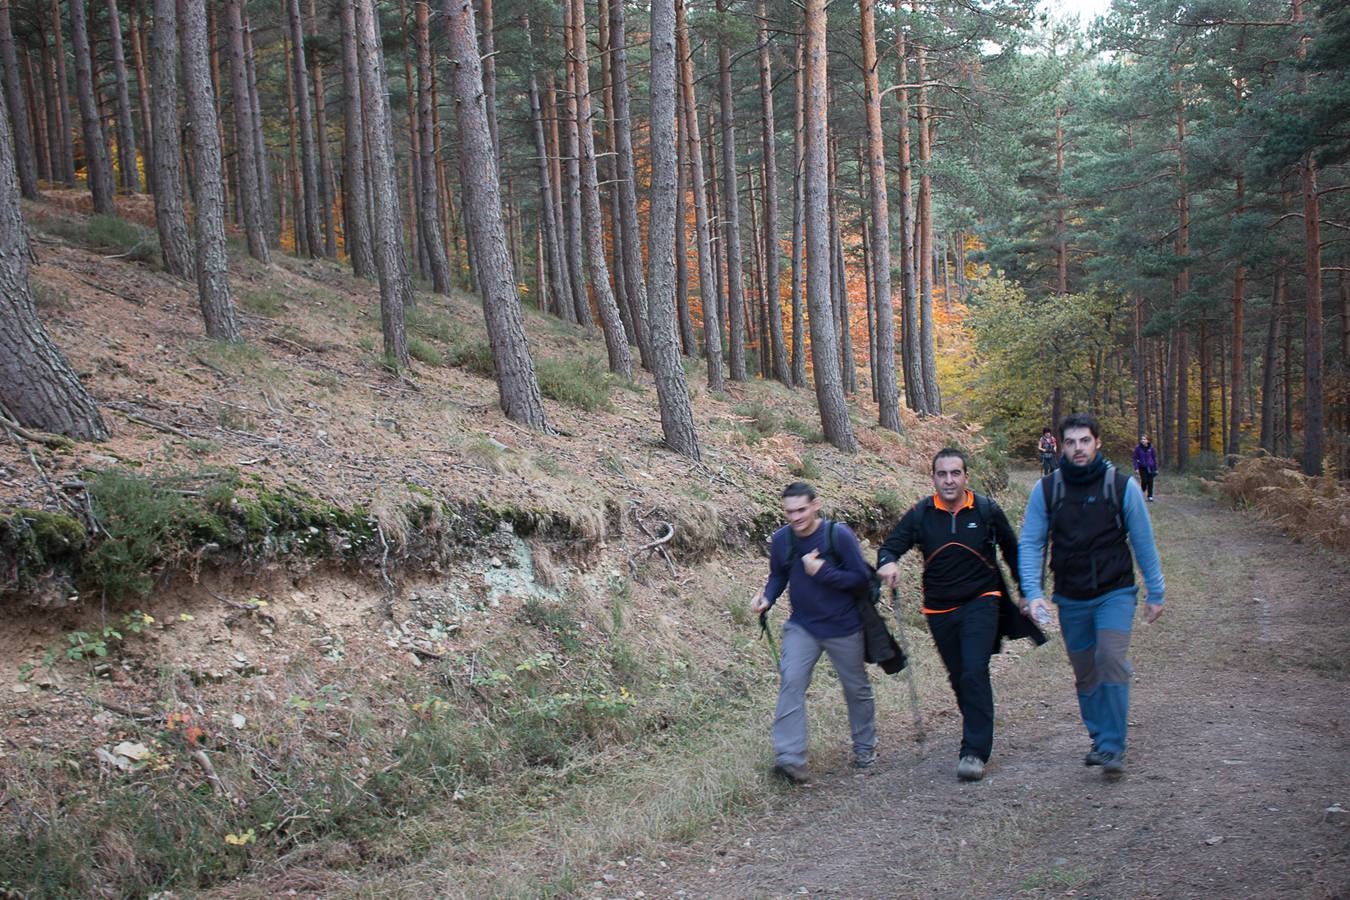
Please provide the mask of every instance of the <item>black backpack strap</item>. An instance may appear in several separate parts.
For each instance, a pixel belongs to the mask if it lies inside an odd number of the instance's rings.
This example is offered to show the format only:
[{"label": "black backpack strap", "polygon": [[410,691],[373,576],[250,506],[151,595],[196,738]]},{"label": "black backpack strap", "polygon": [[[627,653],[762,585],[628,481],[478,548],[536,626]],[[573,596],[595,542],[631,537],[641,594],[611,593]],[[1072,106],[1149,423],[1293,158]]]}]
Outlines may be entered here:
[{"label": "black backpack strap", "polygon": [[1044,476],[1041,480],[1042,491],[1046,508],[1048,533],[1053,530],[1055,518],[1063,504],[1065,489],[1063,472],[1061,468],[1056,468],[1050,475]]},{"label": "black backpack strap", "polygon": [[1103,497],[1110,507],[1114,516],[1117,526],[1121,531],[1125,532],[1122,509],[1123,505],[1123,495],[1127,488],[1129,476],[1120,470],[1111,463],[1107,463],[1103,487]]}]

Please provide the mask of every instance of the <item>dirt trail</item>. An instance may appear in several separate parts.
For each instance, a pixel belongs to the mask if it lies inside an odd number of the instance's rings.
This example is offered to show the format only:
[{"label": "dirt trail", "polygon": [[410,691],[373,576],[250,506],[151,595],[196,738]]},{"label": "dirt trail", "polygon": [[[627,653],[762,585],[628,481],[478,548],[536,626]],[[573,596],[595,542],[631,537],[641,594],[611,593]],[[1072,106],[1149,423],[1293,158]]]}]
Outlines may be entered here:
[{"label": "dirt trail", "polygon": [[[995,754],[984,782],[963,785],[954,778],[957,720],[946,716],[919,745],[901,715],[881,722],[883,756],[867,774],[819,770],[811,787],[779,790],[770,818],[730,823],[707,840],[617,862],[596,873],[585,895],[611,897],[771,897],[805,893],[841,897],[1350,897],[1350,813],[1334,811],[1350,807],[1350,651],[1345,599],[1350,593],[1348,561],[1291,541],[1273,528],[1228,510],[1209,499],[1164,492],[1151,508],[1168,582],[1168,612],[1155,627],[1136,625],[1128,775],[1113,784],[1080,763],[1087,744],[1059,639],[1002,667],[996,678],[998,713]],[[813,703],[838,703],[834,684],[813,688]]]}]

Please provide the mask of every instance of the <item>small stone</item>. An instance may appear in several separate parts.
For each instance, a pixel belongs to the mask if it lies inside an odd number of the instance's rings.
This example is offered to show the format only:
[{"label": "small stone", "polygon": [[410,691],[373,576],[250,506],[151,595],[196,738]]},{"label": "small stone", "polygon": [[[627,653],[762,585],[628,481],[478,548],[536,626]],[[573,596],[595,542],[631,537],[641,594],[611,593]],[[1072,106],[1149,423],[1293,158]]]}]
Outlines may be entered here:
[{"label": "small stone", "polygon": [[1212,846],[1218,845],[1224,841],[1224,836],[1215,835],[1205,839],[1204,843],[1207,845]]},{"label": "small stone", "polygon": [[11,686],[12,693],[21,694],[30,692],[30,687],[26,684],[16,683]]},{"label": "small stone", "polygon": [[246,724],[246,716],[236,713],[231,715],[231,724],[236,730],[245,728]]},{"label": "small stone", "polygon": [[150,749],[143,744],[130,742],[122,742],[113,748],[113,752],[117,755],[136,761],[140,761],[150,755]]},{"label": "small stone", "polygon": [[409,652],[405,654],[405,658],[409,664],[415,667],[421,667],[422,662],[419,656],[413,652]]},{"label": "small stone", "polygon": [[1339,825],[1343,826],[1350,823],[1350,813],[1339,802],[1328,807],[1325,811],[1323,820],[1325,823]]},{"label": "small stone", "polygon": [[495,568],[501,568],[503,564],[501,559],[497,556],[493,556],[490,560],[490,564]]}]

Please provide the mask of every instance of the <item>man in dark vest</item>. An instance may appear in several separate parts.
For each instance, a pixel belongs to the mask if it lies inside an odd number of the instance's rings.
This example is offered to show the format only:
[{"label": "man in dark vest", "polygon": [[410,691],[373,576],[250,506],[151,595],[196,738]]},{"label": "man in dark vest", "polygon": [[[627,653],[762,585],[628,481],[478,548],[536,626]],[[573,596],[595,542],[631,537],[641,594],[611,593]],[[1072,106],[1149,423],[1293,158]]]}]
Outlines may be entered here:
[{"label": "man in dark vest", "polygon": [[820,516],[820,500],[811,485],[795,481],[783,490],[782,505],[788,524],[773,533],[770,546],[770,574],[764,589],[751,600],[751,611],[758,615],[768,610],[786,588],[790,590],[792,611],[781,633],[780,688],[772,734],[776,775],[795,783],[807,781],[807,749],[806,692],[822,652],[829,655],[844,693],[852,735],[854,768],[871,768],[876,758],[876,740],[874,694],[864,666],[865,650],[863,624],[854,602],[854,593],[872,578],[854,533],[845,525]]},{"label": "man in dark vest", "polygon": [[915,546],[923,556],[923,611],[962,714],[963,728],[956,776],[965,781],[981,780],[993,747],[994,703],[989,664],[1002,636],[1045,638],[1013,605],[995,558],[996,545],[1013,571],[1017,571],[1017,539],[1003,511],[991,500],[968,489],[967,459],[959,449],[943,448],[932,460],[933,495],[920,501],[903,516],[878,551],[878,576],[890,587],[900,586],[900,571],[896,561]]},{"label": "man in dark vest", "polygon": [[1075,678],[1081,715],[1092,742],[1084,765],[1101,766],[1107,778],[1123,775],[1131,669],[1127,656],[1138,593],[1133,568],[1137,561],[1147,588],[1144,622],[1153,623],[1164,613],[1164,580],[1144,497],[1137,483],[1105,460],[1101,453],[1100,429],[1095,417],[1075,412],[1060,424],[1061,465],[1057,471],[1041,479],[1031,491],[1022,528],[1019,549],[1020,582],[1030,615],[1037,618],[1050,615],[1042,584],[1042,569],[1047,540],[1050,546],[1050,567],[1054,575],[1054,600]]}]

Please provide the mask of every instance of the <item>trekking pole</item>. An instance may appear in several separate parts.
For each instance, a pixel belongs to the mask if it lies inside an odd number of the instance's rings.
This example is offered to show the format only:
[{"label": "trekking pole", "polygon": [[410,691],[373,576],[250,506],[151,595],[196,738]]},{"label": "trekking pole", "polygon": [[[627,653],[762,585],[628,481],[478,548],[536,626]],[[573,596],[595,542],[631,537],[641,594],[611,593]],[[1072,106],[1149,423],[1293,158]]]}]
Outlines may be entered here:
[{"label": "trekking pole", "polygon": [[896,619],[898,641],[908,663],[905,667],[905,671],[915,732],[914,739],[918,742],[923,742],[926,737],[924,725],[919,706],[919,701],[914,674],[914,659],[910,653],[904,630],[904,625],[902,619],[898,588],[892,587],[891,592],[893,613]]},{"label": "trekking pole", "polygon": [[781,668],[779,653],[770,629],[768,625],[767,614],[767,609],[759,614],[759,619],[761,632],[767,641],[776,668]]}]

